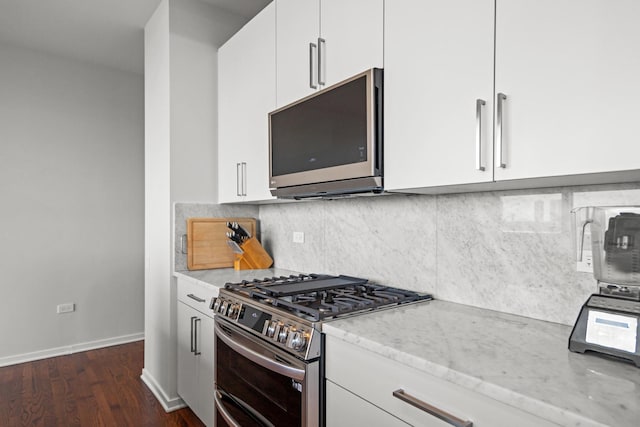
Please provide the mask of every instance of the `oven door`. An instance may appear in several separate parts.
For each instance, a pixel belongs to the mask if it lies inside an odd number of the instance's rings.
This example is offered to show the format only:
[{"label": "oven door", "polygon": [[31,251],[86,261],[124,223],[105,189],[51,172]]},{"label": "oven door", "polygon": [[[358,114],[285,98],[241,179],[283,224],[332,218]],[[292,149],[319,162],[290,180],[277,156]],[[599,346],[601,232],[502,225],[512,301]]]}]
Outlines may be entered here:
[{"label": "oven door", "polygon": [[215,376],[216,390],[215,394],[216,426],[248,427],[255,426],[300,426],[317,427],[320,423],[320,361],[304,362],[277,348],[259,337],[254,336],[216,315],[215,322],[215,333],[216,337]]}]

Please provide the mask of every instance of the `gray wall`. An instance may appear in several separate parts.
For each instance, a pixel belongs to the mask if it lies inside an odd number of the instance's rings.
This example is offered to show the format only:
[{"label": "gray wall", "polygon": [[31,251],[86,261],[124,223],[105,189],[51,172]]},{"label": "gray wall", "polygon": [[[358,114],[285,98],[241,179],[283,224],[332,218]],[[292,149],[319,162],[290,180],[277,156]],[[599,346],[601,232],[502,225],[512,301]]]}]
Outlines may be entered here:
[{"label": "gray wall", "polygon": [[[305,272],[354,275],[384,284],[433,293],[439,299],[566,324],[573,324],[581,306],[589,294],[597,291],[596,283],[591,274],[576,272],[570,211],[575,207],[591,205],[640,204],[640,183],[607,186],[554,188],[534,190],[487,192],[430,196],[392,196],[260,206],[262,242],[274,259],[276,267]],[[305,232],[305,243],[292,242],[293,231]]]},{"label": "gray wall", "polygon": [[[0,301],[0,365],[25,359],[65,352],[121,340],[141,339],[143,330],[143,201],[143,76],[87,64],[0,44],[0,224],[0,264],[2,297]],[[76,303],[76,312],[56,315],[56,305],[68,302]]]}]

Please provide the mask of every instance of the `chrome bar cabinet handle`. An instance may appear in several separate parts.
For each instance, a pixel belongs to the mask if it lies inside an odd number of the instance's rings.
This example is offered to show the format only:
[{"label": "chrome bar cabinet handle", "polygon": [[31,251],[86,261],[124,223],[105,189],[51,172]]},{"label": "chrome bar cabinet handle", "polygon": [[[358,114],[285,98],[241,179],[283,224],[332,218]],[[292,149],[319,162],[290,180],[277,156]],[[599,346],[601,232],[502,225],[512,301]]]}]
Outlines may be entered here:
[{"label": "chrome bar cabinet handle", "polygon": [[190,352],[194,353],[195,352],[194,339],[194,329],[195,331],[194,324],[194,320],[198,318],[196,316],[192,316],[191,319],[191,330],[190,337],[191,341],[190,346]]},{"label": "chrome bar cabinet handle", "polygon": [[485,171],[485,168],[482,164],[482,144],[481,146],[482,138],[482,109],[486,102],[481,99],[477,99],[476,102],[476,169],[480,171]]},{"label": "chrome bar cabinet handle", "polygon": [[236,182],[237,196],[241,196],[241,187],[240,189],[242,177],[241,174],[241,163],[237,163],[236,166]]},{"label": "chrome bar cabinet handle", "polygon": [[326,40],[322,38],[318,38],[318,84],[322,86],[326,85]]},{"label": "chrome bar cabinet handle", "polygon": [[247,196],[247,166],[246,162],[242,162],[242,184],[241,188],[242,196]]},{"label": "chrome bar cabinet handle", "polygon": [[194,324],[194,332],[195,337],[194,342],[194,355],[197,356],[202,354],[198,348],[198,325],[201,321],[203,319],[197,318],[196,317]]},{"label": "chrome bar cabinet handle", "polygon": [[429,404],[415,397],[408,394],[402,389],[393,391],[393,396],[437,418],[447,423],[456,427],[473,427],[473,422],[467,420],[463,420],[447,412]]},{"label": "chrome bar cabinet handle", "polygon": [[506,163],[503,158],[504,145],[503,136],[503,104],[507,97],[504,93],[497,93],[496,120],[495,128],[496,142],[496,167],[501,168],[506,168]]},{"label": "chrome bar cabinet handle", "polygon": [[317,56],[317,45],[313,43],[309,43],[309,87],[313,89],[317,89],[317,79],[318,81],[317,72],[317,67],[315,63]]}]

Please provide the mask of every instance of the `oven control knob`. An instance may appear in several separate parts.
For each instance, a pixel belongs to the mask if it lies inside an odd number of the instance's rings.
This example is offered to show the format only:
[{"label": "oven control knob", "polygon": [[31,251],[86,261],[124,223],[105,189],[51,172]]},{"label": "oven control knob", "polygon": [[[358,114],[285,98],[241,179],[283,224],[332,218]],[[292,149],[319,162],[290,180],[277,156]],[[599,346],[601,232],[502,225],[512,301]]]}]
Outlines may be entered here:
[{"label": "oven control knob", "polygon": [[294,331],[293,333],[292,331],[290,342],[288,343],[289,347],[297,351],[299,351],[303,350],[306,344],[306,338],[304,333],[299,331]]},{"label": "oven control knob", "polygon": [[276,321],[272,321],[267,329],[266,334],[268,337],[273,338],[275,334],[276,328],[278,324]]},{"label": "oven control knob", "polygon": [[286,343],[289,332],[289,326],[285,326],[281,328],[277,338],[277,341],[284,344],[285,343]]},{"label": "oven control knob", "polygon": [[218,298],[214,298],[214,301],[212,309],[213,309],[214,313],[219,311],[220,306],[221,304],[221,300]]},{"label": "oven control knob", "polygon": [[219,309],[220,314],[224,315],[225,316],[227,315],[227,311],[229,307],[230,303],[223,301],[220,307],[220,311]]},{"label": "oven control knob", "polygon": [[229,308],[228,317],[230,317],[232,319],[236,319],[238,315],[240,306],[237,304],[231,304]]}]

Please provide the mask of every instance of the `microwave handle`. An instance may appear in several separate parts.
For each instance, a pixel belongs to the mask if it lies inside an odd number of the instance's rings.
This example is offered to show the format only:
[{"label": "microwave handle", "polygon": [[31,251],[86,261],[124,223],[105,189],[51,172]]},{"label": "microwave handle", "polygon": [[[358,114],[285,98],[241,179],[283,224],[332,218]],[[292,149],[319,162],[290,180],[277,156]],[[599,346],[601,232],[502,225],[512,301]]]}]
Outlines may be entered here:
[{"label": "microwave handle", "polygon": [[317,73],[318,69],[316,62],[318,57],[317,56],[317,45],[313,43],[309,43],[309,87],[312,89],[318,89],[318,77]]}]

